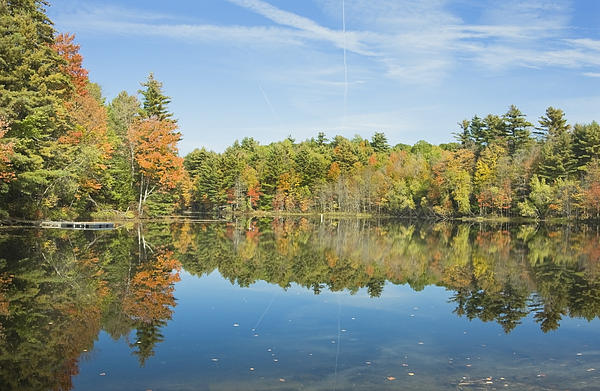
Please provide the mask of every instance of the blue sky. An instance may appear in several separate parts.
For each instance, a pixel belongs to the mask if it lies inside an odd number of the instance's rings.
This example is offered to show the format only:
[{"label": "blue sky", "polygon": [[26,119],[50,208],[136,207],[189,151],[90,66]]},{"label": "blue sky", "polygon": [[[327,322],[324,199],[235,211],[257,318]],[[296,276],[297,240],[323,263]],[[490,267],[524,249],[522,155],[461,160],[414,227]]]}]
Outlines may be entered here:
[{"label": "blue sky", "polygon": [[134,94],[150,71],[164,84],[164,92],[173,98],[170,108],[178,119],[184,139],[179,148],[184,155],[200,145],[220,152],[235,140],[250,136],[265,144],[291,136],[300,141],[323,131],[330,137],[337,135],[370,137],[376,131],[384,131],[391,143],[413,143],[421,139],[436,143],[451,141],[458,122],[476,114],[503,113],[514,103],[535,123],[548,106],[563,108],[570,123],[600,120],[600,1],[594,0],[271,0],[221,0],[181,1],[143,0],[120,1],[54,0],[48,12],[58,31],[75,33],[92,80],[100,84],[109,101],[123,89]]}]

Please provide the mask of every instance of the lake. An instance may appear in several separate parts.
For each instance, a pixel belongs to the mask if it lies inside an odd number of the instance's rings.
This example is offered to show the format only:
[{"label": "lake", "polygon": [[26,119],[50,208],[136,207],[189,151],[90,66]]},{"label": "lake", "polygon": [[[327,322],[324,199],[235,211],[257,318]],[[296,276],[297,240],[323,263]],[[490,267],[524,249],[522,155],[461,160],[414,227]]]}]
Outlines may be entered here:
[{"label": "lake", "polygon": [[420,221],[276,219],[265,218],[222,223],[149,223],[105,231],[13,229],[0,231],[0,390],[334,390],[600,390],[600,234],[597,226],[425,223]]}]

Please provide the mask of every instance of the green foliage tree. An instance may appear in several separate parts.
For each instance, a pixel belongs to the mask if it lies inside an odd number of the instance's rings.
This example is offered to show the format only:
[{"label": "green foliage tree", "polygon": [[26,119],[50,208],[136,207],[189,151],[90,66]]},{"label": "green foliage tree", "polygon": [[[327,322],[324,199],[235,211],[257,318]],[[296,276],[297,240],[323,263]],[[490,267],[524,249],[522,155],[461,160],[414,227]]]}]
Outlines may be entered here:
[{"label": "green foliage tree", "polygon": [[527,121],[524,114],[515,106],[511,105],[509,109],[502,118],[504,122],[504,133],[507,138],[509,154],[512,156],[517,150],[524,148],[527,144],[531,142],[530,129],[533,125]]},{"label": "green foliage tree", "polygon": [[573,131],[573,147],[577,164],[577,169],[580,171],[585,171],[587,165],[595,159],[600,159],[600,125],[594,121],[589,124],[576,124]]},{"label": "green foliage tree", "polygon": [[62,195],[60,189],[52,185],[59,182],[67,176],[60,162],[61,147],[58,139],[66,133],[70,125],[65,122],[64,101],[70,97],[73,92],[73,87],[68,76],[61,70],[66,61],[52,49],[55,32],[51,22],[45,13],[45,2],[36,0],[24,0],[15,2],[0,2],[0,28],[3,32],[0,36],[0,57],[2,61],[0,68],[0,116],[11,123],[10,131],[4,137],[14,145],[14,154],[11,160],[17,180],[10,182],[8,191],[3,194],[2,203],[9,206],[9,213],[14,216],[27,217],[39,217],[56,204]]},{"label": "green foliage tree", "polygon": [[155,117],[160,120],[167,120],[172,121],[173,114],[168,110],[167,105],[171,102],[169,97],[164,95],[162,91],[162,83],[155,79],[152,72],[148,76],[146,81],[140,84],[143,88],[138,91],[143,97],[142,103],[144,108],[141,112],[142,117],[146,118]]},{"label": "green foliage tree", "polygon": [[385,152],[389,151],[390,147],[386,137],[384,133],[378,132],[376,132],[372,137],[370,145],[372,146],[375,152]]}]

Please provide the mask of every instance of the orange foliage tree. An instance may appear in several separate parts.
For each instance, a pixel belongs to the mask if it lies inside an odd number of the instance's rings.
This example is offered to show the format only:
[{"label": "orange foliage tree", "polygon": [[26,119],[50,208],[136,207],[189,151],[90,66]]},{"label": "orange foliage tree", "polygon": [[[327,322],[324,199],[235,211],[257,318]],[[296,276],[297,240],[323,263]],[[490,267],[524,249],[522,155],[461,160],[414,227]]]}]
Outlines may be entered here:
[{"label": "orange foliage tree", "polygon": [[15,175],[12,169],[10,162],[10,158],[13,152],[13,143],[10,142],[6,143],[2,142],[2,139],[8,130],[8,123],[1,118],[0,119],[0,183],[7,182],[14,179]]},{"label": "orange foliage tree", "polygon": [[82,95],[86,94],[86,88],[88,81],[88,72],[82,65],[83,58],[81,54],[79,54],[80,45],[74,43],[75,34],[61,33],[55,37],[55,42],[52,46],[55,51],[65,59],[66,63],[62,68],[62,71],[68,75],[73,83],[78,94]]},{"label": "orange foliage tree", "polygon": [[68,167],[77,179],[75,198],[86,197],[93,202],[92,194],[102,187],[102,177],[106,169],[105,162],[109,160],[113,151],[108,135],[108,118],[106,109],[102,103],[99,89],[94,85],[89,83],[88,72],[82,65],[83,58],[79,52],[80,46],[74,43],[75,36],[71,34],[59,34],[55,40],[54,49],[66,62],[62,70],[71,80],[75,87],[75,94],[64,104],[74,125],[59,141],[66,150],[67,156],[70,156]]},{"label": "orange foliage tree", "polygon": [[177,130],[177,125],[172,121],[159,119],[155,117],[134,120],[128,131],[128,139],[133,147],[135,160],[138,170],[139,191],[138,212],[141,217],[143,213],[143,207],[148,197],[156,190],[173,190],[185,177],[182,158],[178,156],[177,142],[181,139],[181,135]]},{"label": "orange foliage tree", "polygon": [[141,265],[131,282],[131,289],[123,303],[125,312],[134,319],[145,323],[149,323],[159,320],[170,319],[172,313],[172,309],[175,305],[175,299],[173,295],[174,289],[174,283],[180,280],[179,274],[180,266],[179,262],[175,259],[172,251],[165,251],[157,256],[155,262],[147,262]]}]

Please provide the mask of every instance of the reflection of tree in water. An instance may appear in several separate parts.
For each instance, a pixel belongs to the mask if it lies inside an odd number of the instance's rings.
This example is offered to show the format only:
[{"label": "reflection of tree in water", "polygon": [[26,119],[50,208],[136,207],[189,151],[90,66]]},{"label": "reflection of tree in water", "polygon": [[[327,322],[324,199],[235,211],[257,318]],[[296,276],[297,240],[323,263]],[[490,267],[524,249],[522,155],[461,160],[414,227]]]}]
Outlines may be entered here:
[{"label": "reflection of tree in water", "polygon": [[165,319],[171,319],[175,302],[173,294],[174,288],[173,284],[179,280],[179,262],[174,259],[172,251],[163,251],[152,261],[138,265],[137,271],[131,280],[130,289],[123,300],[123,310],[135,323],[137,340],[129,346],[136,349],[133,353],[138,356],[141,365],[143,366],[147,358],[154,355],[154,345],[164,340],[160,330],[166,323]]},{"label": "reflection of tree in water", "polygon": [[[204,225],[197,229],[194,254],[185,252],[180,256],[187,271],[202,275],[216,269],[231,282],[246,286],[262,279],[286,288],[295,283],[312,290],[317,294],[325,288],[335,291],[348,290],[353,293],[364,287],[371,296],[381,296],[386,281],[396,284],[409,284],[415,291],[432,284],[443,286],[455,292],[452,301],[456,303],[455,314],[499,323],[507,333],[512,330],[531,312],[543,331],[555,330],[564,315],[593,319],[600,314],[598,284],[600,280],[600,248],[598,233],[587,228],[523,226],[475,226],[444,223],[430,225],[386,223],[363,220],[330,221],[323,224],[302,219],[266,219],[257,221],[232,223],[226,226]],[[174,238],[184,229],[187,243],[193,233],[187,226],[173,226]]]},{"label": "reflection of tree in water", "polygon": [[161,330],[171,318],[175,304],[173,284],[177,281],[180,261],[188,272],[200,275],[217,270],[230,281],[245,287],[261,279],[285,288],[297,284],[318,293],[325,289],[354,292],[364,288],[372,297],[381,296],[386,282],[410,285],[415,291],[434,284],[454,291],[453,300],[458,316],[497,322],[508,332],[514,329],[530,313],[544,331],[556,329],[565,315],[593,320],[600,312],[600,242],[598,233],[585,227],[487,226],[454,225],[447,223],[430,225],[389,223],[364,220],[327,221],[322,224],[304,219],[263,219],[222,224],[152,224],[141,229],[94,233],[51,231],[30,231],[0,235],[0,265],[0,390],[22,390],[71,389],[71,377],[77,373],[79,356],[92,348],[99,331],[103,329],[114,339],[125,338],[142,366],[154,353],[154,349],[163,339]]},{"label": "reflection of tree in water", "polygon": [[[97,235],[78,232],[48,231],[44,232],[26,231],[14,236],[0,235],[0,254],[7,259],[0,259],[0,390],[67,390],[72,388],[71,378],[78,373],[78,362],[82,353],[91,350],[100,330],[104,329],[115,338],[127,337],[132,329],[138,329],[136,341],[143,341],[133,347],[133,352],[140,357],[140,362],[151,356],[154,345],[161,340],[160,329],[170,319],[174,302],[172,285],[177,279],[178,263],[167,250],[156,250],[139,263],[137,237],[124,231],[106,232]],[[129,305],[126,298],[134,298],[135,305]]]}]

